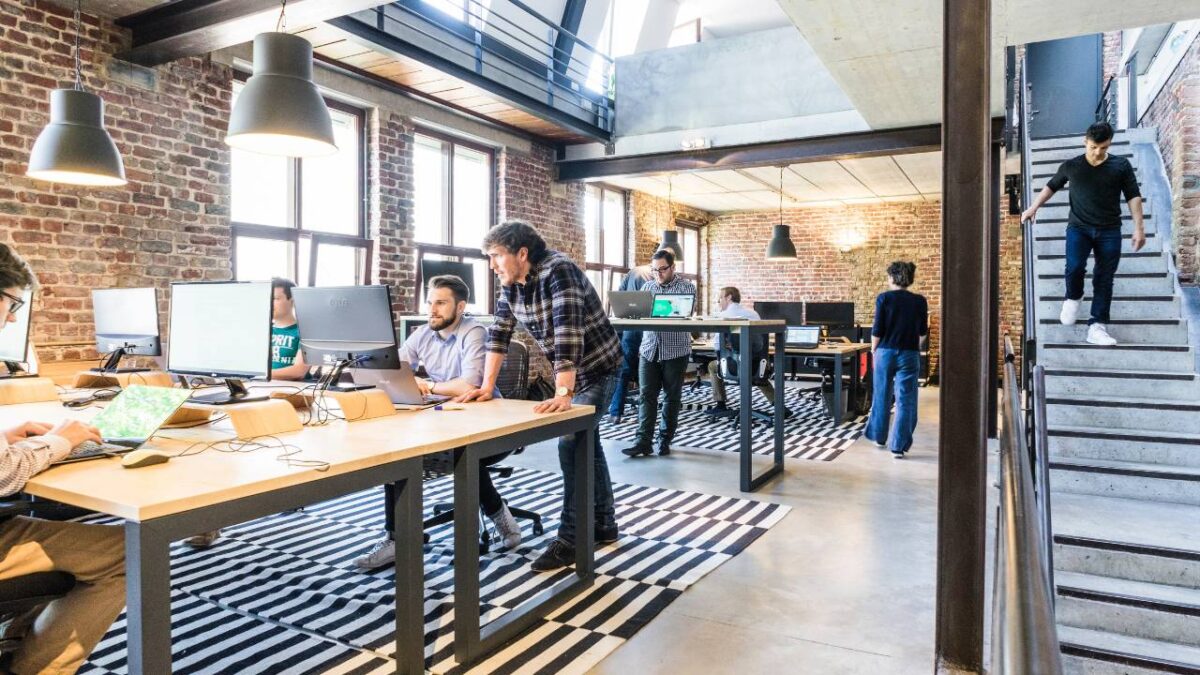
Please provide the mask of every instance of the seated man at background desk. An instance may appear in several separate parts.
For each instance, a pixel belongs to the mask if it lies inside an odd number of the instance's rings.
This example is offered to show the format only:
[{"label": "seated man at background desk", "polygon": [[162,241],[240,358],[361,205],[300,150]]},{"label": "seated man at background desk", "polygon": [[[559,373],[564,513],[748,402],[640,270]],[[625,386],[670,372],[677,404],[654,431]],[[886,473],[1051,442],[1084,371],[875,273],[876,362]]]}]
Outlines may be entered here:
[{"label": "seated man at background desk", "polygon": [[[427,295],[429,322],[416,330],[404,342],[400,350],[400,359],[409,363],[413,370],[423,368],[427,378],[416,378],[423,395],[459,396],[480,386],[483,381],[487,339],[487,329],[474,319],[464,315],[470,290],[461,278],[451,275],[442,275],[429,279]],[[494,525],[505,548],[515,548],[521,542],[521,530],[491,480],[485,467],[479,475],[481,509]],[[393,508],[395,496],[390,484],[385,487],[385,526],[388,533],[369,553],[354,562],[357,567],[370,570],[392,564],[395,559]],[[459,415],[447,416],[446,423],[460,423]],[[504,456],[497,456],[484,461],[483,466],[500,460]]]},{"label": "seated man at background desk", "polygon": [[[73,575],[78,583],[67,595],[48,604],[37,616],[19,618],[7,628],[5,638],[25,628],[29,629],[8,662],[0,661],[0,671],[28,675],[36,673],[75,673],[125,606],[124,533],[121,527],[44,520],[17,515],[0,523],[0,580],[42,572],[61,571]],[[0,496],[8,496],[23,489],[28,479],[67,455],[74,446],[88,440],[100,442],[99,430],[75,420],[67,420],[52,428],[48,423],[28,422],[0,433]],[[35,279],[28,265],[7,246],[0,243],[0,329],[14,320],[25,289],[35,285]]]},{"label": "seated man at background desk", "polygon": [[[728,286],[721,289],[718,303],[719,311],[716,318],[723,319],[756,321],[761,319],[757,311],[742,306],[740,290],[736,287]],[[725,384],[720,375],[720,358],[708,364],[707,369],[712,387],[714,406],[707,411],[711,414],[717,415],[731,411],[727,404]],[[764,382],[756,386],[769,402],[774,403],[774,388],[770,383]],[[723,334],[717,333],[714,345],[718,356],[721,350]],[[736,341],[736,335],[729,338]]]}]

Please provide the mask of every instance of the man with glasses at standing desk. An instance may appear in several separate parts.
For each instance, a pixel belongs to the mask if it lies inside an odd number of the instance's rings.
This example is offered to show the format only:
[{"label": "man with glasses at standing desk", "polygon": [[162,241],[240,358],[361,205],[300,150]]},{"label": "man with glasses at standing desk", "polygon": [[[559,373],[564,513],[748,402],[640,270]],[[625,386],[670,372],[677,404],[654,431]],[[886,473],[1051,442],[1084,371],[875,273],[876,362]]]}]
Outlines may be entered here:
[{"label": "man with glasses at standing desk", "polygon": [[[628,456],[651,455],[655,423],[658,416],[659,394],[665,390],[666,394],[660,429],[658,455],[670,454],[670,444],[676,432],[681,404],[683,380],[691,353],[691,338],[688,332],[668,332],[644,331],[640,350],[639,377],[641,399],[639,405],[639,427],[636,445],[621,451]],[[694,285],[676,274],[674,254],[664,248],[654,254],[650,266],[656,278],[648,283],[641,290],[653,293],[697,293]]]}]

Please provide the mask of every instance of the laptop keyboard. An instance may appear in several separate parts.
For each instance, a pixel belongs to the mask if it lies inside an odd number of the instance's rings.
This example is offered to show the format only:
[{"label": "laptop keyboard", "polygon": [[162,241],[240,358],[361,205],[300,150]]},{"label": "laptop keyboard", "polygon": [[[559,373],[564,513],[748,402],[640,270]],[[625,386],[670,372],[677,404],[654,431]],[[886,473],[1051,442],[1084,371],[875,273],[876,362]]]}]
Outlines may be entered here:
[{"label": "laptop keyboard", "polygon": [[94,441],[84,441],[71,450],[65,459],[82,459],[94,457],[105,456],[114,453],[121,453],[129,451],[129,447],[121,445],[109,443],[98,443]]}]

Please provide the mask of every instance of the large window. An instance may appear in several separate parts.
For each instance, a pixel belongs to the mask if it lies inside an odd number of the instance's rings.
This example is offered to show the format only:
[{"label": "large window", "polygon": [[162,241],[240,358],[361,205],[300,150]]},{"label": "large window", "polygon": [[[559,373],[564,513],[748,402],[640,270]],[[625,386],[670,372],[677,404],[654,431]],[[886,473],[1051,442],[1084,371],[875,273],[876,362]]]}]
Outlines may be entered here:
[{"label": "large window", "polygon": [[625,192],[601,186],[589,185],[585,191],[585,209],[584,216],[585,238],[585,272],[602,299],[606,299],[608,291],[619,288],[624,273],[628,271],[627,250],[627,239],[626,196]]},{"label": "large window", "polygon": [[691,281],[696,287],[698,291],[698,297],[705,297],[701,291],[701,263],[700,228],[698,224],[676,220],[676,227],[679,232],[679,237],[683,252],[684,259],[676,264],[679,275]]},{"label": "large window", "polygon": [[[467,309],[474,313],[489,313],[494,306],[494,278],[480,249],[481,242],[494,221],[494,154],[491,149],[432,132],[421,130],[414,135],[414,210],[415,238],[418,250],[418,277],[421,259],[451,260],[473,264],[477,298],[473,298]],[[424,305],[424,279],[419,279],[416,299],[419,307]]]},{"label": "large window", "polygon": [[[372,242],[365,237],[364,140],[365,114],[360,110],[328,100],[338,152],[331,156],[303,159],[264,155],[231,149],[231,216],[233,236],[233,269],[236,280],[264,280],[276,276],[291,278],[301,285],[347,285],[368,283]],[[244,83],[235,81],[233,91],[235,101]]]}]

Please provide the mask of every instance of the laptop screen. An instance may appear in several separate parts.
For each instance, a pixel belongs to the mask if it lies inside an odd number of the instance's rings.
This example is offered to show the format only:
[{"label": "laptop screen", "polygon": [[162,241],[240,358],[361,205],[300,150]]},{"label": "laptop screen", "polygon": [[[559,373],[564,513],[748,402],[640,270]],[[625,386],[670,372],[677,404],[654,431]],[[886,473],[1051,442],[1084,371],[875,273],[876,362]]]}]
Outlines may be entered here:
[{"label": "laptop screen", "polygon": [[90,422],[98,428],[103,439],[126,439],[141,440],[150,437],[189,397],[192,391],[185,389],[138,385],[129,385],[115,398]]},{"label": "laptop screen", "polygon": [[821,326],[788,326],[786,336],[786,343],[790,345],[816,345],[819,343]]},{"label": "laptop screen", "polygon": [[656,318],[681,317],[687,317],[691,316],[695,299],[695,294],[689,293],[655,293],[651,317]]}]

